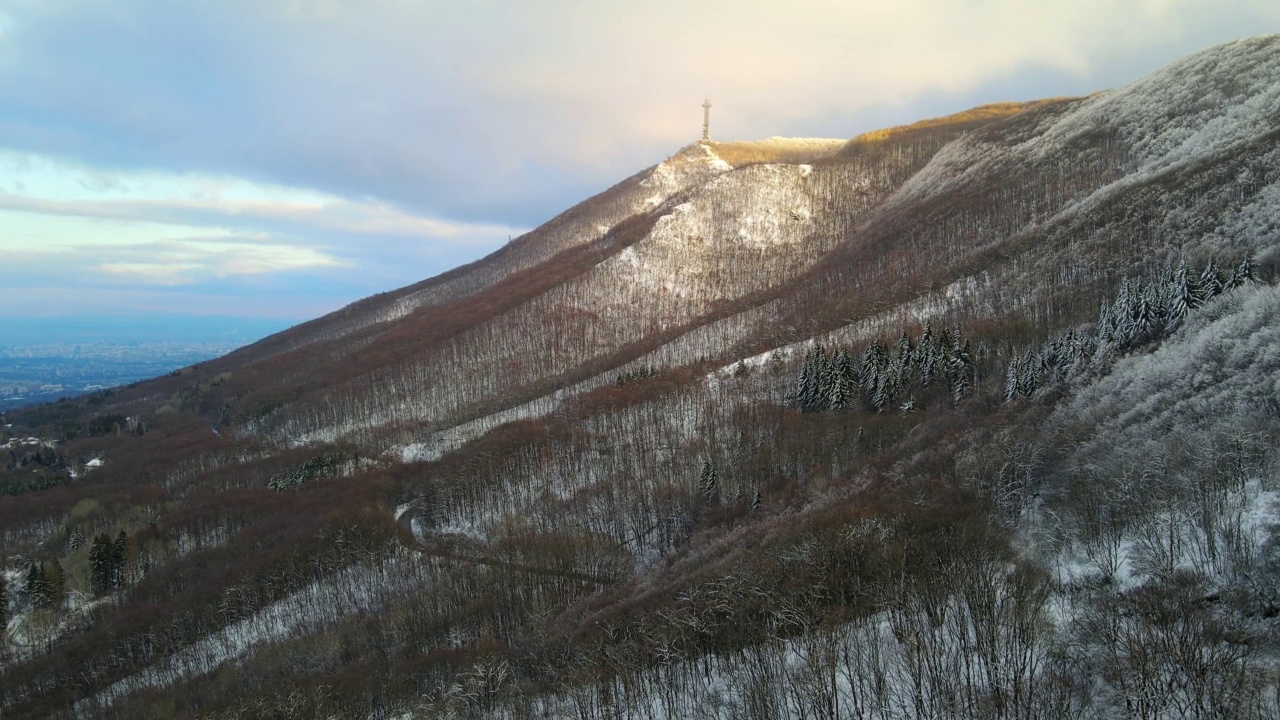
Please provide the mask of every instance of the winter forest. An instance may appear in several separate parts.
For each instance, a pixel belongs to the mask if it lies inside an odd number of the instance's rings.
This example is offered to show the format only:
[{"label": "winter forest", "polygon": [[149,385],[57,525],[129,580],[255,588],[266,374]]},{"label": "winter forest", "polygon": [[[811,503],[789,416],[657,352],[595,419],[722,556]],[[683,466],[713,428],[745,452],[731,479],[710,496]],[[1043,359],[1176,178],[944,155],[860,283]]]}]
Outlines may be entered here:
[{"label": "winter forest", "polygon": [[477,263],[354,304],[220,358],[145,382],[5,414],[0,471],[0,717],[736,718],[1008,718],[1278,718],[1280,713],[1280,455],[1280,36],[1210,48],[1125,87],[1082,98],[999,104],[834,142],[698,142],[570,209]]}]

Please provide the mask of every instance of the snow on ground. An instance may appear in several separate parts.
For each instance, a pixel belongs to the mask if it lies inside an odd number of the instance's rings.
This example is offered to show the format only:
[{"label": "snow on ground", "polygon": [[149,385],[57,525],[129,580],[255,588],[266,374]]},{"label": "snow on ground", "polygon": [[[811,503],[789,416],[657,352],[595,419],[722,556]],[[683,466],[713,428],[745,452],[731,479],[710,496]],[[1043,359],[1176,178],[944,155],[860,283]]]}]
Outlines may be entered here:
[{"label": "snow on ground", "polygon": [[263,609],[251,617],[236,622],[135,675],[121,680],[96,696],[77,703],[74,712],[79,716],[90,714],[92,709],[108,706],[128,693],[147,687],[165,687],[194,676],[202,675],[248,654],[261,645],[304,635],[348,615],[377,612],[389,597],[422,585],[427,575],[414,571],[413,565],[422,561],[415,555],[390,558],[377,566],[354,566],[319,581]]}]

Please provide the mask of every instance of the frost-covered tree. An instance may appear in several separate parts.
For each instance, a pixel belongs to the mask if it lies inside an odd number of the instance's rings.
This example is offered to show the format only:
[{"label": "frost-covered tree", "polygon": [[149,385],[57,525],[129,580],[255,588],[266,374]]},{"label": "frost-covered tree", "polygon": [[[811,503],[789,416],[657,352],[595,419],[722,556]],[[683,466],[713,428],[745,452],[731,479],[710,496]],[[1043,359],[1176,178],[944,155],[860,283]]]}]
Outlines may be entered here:
[{"label": "frost-covered tree", "polygon": [[1224,284],[1224,291],[1231,290],[1246,284],[1254,282],[1256,278],[1256,271],[1254,261],[1251,256],[1246,256],[1238,263],[1229,275]]},{"label": "frost-covered tree", "polygon": [[1133,342],[1144,342],[1156,337],[1162,329],[1162,311],[1159,307],[1159,303],[1154,284],[1145,283],[1139,285],[1135,293],[1132,312]]},{"label": "frost-covered tree", "polygon": [[9,601],[8,582],[3,572],[0,572],[0,649],[2,649],[3,642],[2,640],[9,621]]},{"label": "frost-covered tree", "polygon": [[887,351],[884,345],[877,341],[869,344],[864,350],[861,360],[858,376],[858,384],[868,391],[876,384],[878,376],[887,364]]},{"label": "frost-covered tree", "polygon": [[[973,355],[969,340],[965,339],[953,352],[948,361],[949,371],[952,381],[952,392],[953,402],[958,404],[967,396],[971,388],[973,377]],[[957,332],[957,340],[961,336]]]},{"label": "frost-covered tree", "polygon": [[111,581],[112,587],[122,587],[125,583],[125,571],[128,537],[125,531],[121,530],[118,536],[112,544],[111,550],[112,568]]},{"label": "frost-covered tree", "polygon": [[1019,394],[1020,364],[1019,360],[1016,356],[1010,360],[1007,367],[1005,379],[1004,397],[1006,402],[1010,402]]},{"label": "frost-covered tree", "polygon": [[1169,325],[1173,327],[1180,323],[1197,304],[1193,294],[1190,271],[1184,261],[1174,272],[1170,280],[1166,297],[1166,305],[1165,314]]},{"label": "frost-covered tree", "polygon": [[813,362],[813,349],[811,348],[806,353],[799,372],[793,394],[793,401],[797,409],[804,410],[804,399],[809,393],[810,384],[815,381]]},{"label": "frost-covered tree", "polygon": [[809,350],[806,354],[797,384],[796,397],[796,407],[805,412],[817,412],[826,409],[832,381],[830,362],[823,347],[819,346]]},{"label": "frost-covered tree", "polygon": [[1017,393],[1024,397],[1029,397],[1034,394],[1038,387],[1038,378],[1039,358],[1037,353],[1032,350],[1027,350],[1018,366]]},{"label": "frost-covered tree", "polygon": [[1114,343],[1116,332],[1111,305],[1106,301],[1104,301],[1099,312],[1099,317],[1096,328],[1097,337],[1102,341],[1109,343]]},{"label": "frost-covered tree", "polygon": [[705,501],[710,504],[716,503],[719,499],[718,474],[709,459],[704,464],[700,474],[699,483],[699,490]]},{"label": "frost-covered tree", "polygon": [[1223,292],[1223,279],[1219,270],[1212,257],[1202,271],[1199,280],[1203,296],[1207,299],[1215,297]]},{"label": "frost-covered tree", "polygon": [[854,392],[855,374],[852,360],[843,348],[836,351],[832,364],[832,374],[831,389],[828,402],[829,409],[838,411],[846,409]]},{"label": "frost-covered tree", "polygon": [[89,552],[90,585],[94,594],[100,596],[109,592],[113,586],[114,566],[112,542],[107,534],[98,534],[94,539]]},{"label": "frost-covered tree", "polygon": [[51,605],[53,598],[49,580],[43,565],[31,562],[26,578],[25,589],[27,597],[33,608],[44,608]]},{"label": "frost-covered tree", "polygon": [[1110,308],[1110,324],[1112,332],[1111,340],[1121,345],[1127,345],[1133,337],[1132,319],[1133,315],[1133,298],[1132,289],[1128,278],[1123,278],[1115,301]]},{"label": "frost-covered tree", "polygon": [[1207,298],[1205,291],[1200,279],[1200,275],[1192,271],[1187,267],[1184,261],[1180,267],[1179,272],[1186,271],[1186,279],[1188,303],[1188,310],[1194,310],[1203,306]]},{"label": "frost-covered tree", "polygon": [[827,355],[825,349],[819,347],[817,360],[818,368],[818,386],[814,410],[821,411],[829,409],[829,400],[832,394],[835,378],[833,359]]},{"label": "frost-covered tree", "polygon": [[871,409],[877,412],[882,412],[892,397],[890,384],[891,380],[888,373],[884,372],[878,372],[873,377],[872,385],[868,390],[868,403]]},{"label": "frost-covered tree", "polygon": [[85,544],[85,538],[83,532],[79,526],[77,525],[72,526],[68,534],[68,547],[73,551],[77,550]]},{"label": "frost-covered tree", "polygon": [[904,330],[900,336],[896,350],[896,357],[899,368],[905,379],[909,377],[914,371],[916,364],[916,345]]},{"label": "frost-covered tree", "polygon": [[930,387],[936,375],[939,357],[939,349],[935,340],[931,325],[926,325],[917,348],[917,356],[921,385],[925,388]]}]

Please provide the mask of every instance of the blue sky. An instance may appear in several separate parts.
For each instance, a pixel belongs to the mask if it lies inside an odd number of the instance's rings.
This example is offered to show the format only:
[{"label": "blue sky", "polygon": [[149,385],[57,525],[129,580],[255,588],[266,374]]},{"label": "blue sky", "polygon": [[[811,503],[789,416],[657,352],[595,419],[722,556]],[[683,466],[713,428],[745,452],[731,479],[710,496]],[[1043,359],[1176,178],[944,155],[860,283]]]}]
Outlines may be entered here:
[{"label": "blue sky", "polygon": [[1000,100],[1079,94],[1124,84],[1181,56],[1230,39],[1280,31],[1280,4],[1270,0],[1044,0],[900,0],[896,2],[586,1],[231,0],[211,1],[0,0],[0,316],[185,314],[306,319],[372,293],[407,285],[483,255],[576,202],[676,151],[699,135],[703,92],[712,94],[714,136],[724,139],[784,135],[839,137]]}]

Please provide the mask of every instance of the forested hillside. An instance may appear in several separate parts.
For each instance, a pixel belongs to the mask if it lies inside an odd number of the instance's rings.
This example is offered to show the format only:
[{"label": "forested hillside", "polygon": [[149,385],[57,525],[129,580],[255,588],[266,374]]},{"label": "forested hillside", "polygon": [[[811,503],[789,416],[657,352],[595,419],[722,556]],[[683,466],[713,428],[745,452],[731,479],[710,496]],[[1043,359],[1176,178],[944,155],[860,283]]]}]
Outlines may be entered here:
[{"label": "forested hillside", "polygon": [[7,455],[0,454],[0,622],[0,717],[1269,718],[1280,714],[1280,289],[1280,35],[1209,48],[1129,86],[1084,97],[995,105],[838,141],[698,142],[554,218],[488,257],[430,280],[369,298],[221,358],[146,382],[6,415]]}]

